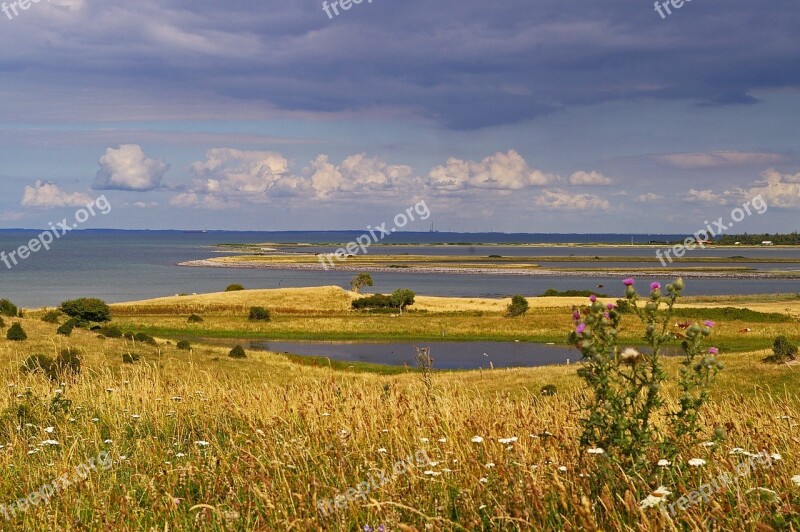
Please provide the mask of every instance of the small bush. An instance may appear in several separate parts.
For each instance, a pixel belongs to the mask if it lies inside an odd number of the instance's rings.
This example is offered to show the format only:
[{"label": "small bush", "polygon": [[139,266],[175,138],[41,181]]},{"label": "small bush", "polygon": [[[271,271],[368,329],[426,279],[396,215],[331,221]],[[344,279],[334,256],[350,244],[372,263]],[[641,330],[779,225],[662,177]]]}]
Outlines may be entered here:
[{"label": "small bush", "polygon": [[6,326],[4,321],[1,316],[0,319],[0,328],[5,328]]},{"label": "small bush", "polygon": [[59,323],[62,313],[57,310],[49,310],[42,316],[41,320],[47,323],[55,324]]},{"label": "small bush", "polygon": [[391,298],[389,296],[381,294],[376,294],[374,295],[360,298],[353,301],[351,305],[355,309],[376,309],[391,308],[392,306]]},{"label": "small bush", "polygon": [[113,325],[108,325],[99,329],[100,333],[103,337],[109,338],[113,338],[117,339],[122,337],[122,332],[117,326]]},{"label": "small bush", "polygon": [[28,339],[27,335],[19,323],[14,323],[9,329],[7,333],[7,339],[13,341],[24,341]]},{"label": "small bush", "polygon": [[57,334],[62,335],[67,337],[71,336],[77,320],[71,319],[66,322],[60,326],[59,326],[57,330]]},{"label": "small bush", "polygon": [[798,352],[798,347],[790,342],[786,336],[781,335],[775,339],[772,346],[773,350],[773,354],[765,358],[764,361],[767,362],[780,364],[796,359]]},{"label": "small bush", "polygon": [[225,290],[226,292],[241,291],[245,290],[245,287],[242,285],[237,283],[235,284],[231,284],[227,286]]},{"label": "small bush", "polygon": [[263,307],[251,307],[248,320],[253,321],[271,321],[271,316],[268,310]]},{"label": "small bush", "polygon": [[188,323],[200,323],[204,322],[204,319],[200,316],[196,314],[192,314],[187,319]]},{"label": "small bush", "polygon": [[540,391],[541,395],[546,396],[553,396],[557,394],[557,388],[556,386],[552,384],[548,384],[548,385],[543,386]]},{"label": "small bush", "polygon": [[13,304],[10,300],[6,299],[0,299],[0,315],[11,317],[18,317],[18,310],[17,306]]},{"label": "small bush", "polygon": [[182,350],[190,350],[192,347],[190,342],[186,340],[181,340],[177,342],[176,347],[177,349]]},{"label": "small bush", "polygon": [[138,342],[154,346],[157,346],[157,341],[151,336],[147,334],[142,332],[137,332],[139,333],[134,334],[133,339]]},{"label": "small bush", "polygon": [[52,358],[42,354],[35,354],[28,357],[23,363],[20,368],[21,372],[26,374],[35,373],[42,373],[49,376],[54,372],[54,368],[55,362]]},{"label": "small bush", "polygon": [[133,364],[139,361],[141,356],[137,353],[131,352],[129,353],[124,353],[122,356],[122,362],[126,364]]},{"label": "small bush", "polygon": [[82,362],[78,350],[73,348],[68,348],[61,351],[57,357],[55,363],[55,367],[59,374],[69,373],[74,374],[80,374]]},{"label": "small bush", "polygon": [[246,353],[244,349],[239,345],[237,345],[230,351],[229,356],[232,358],[238,359],[242,359],[246,358]]},{"label": "small bush", "polygon": [[526,314],[529,308],[529,304],[527,300],[524,296],[520,295],[514,295],[511,302],[507,308],[508,316],[513,317],[517,317]]},{"label": "small bush", "polygon": [[111,317],[110,309],[104,301],[94,298],[80,298],[63,302],[58,309],[69,316],[85,322],[106,322],[110,321]]},{"label": "small bush", "polygon": [[134,333],[130,332],[127,332],[123,333],[123,338],[124,338],[128,340],[134,340]]}]

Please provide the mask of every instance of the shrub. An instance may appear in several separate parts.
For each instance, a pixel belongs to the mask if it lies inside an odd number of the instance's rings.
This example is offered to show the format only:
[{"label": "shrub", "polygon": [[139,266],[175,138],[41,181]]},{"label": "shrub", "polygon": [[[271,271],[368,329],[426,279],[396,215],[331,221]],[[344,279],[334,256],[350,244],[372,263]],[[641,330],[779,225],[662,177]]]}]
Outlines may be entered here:
[{"label": "shrub", "polygon": [[78,350],[73,348],[62,349],[55,361],[55,368],[59,374],[76,374],[80,373],[82,362]]},{"label": "shrub", "polygon": [[186,340],[181,340],[177,342],[176,347],[177,349],[182,350],[190,350],[192,347],[190,342]]},{"label": "shrub", "polygon": [[108,322],[111,318],[110,309],[104,301],[94,298],[82,298],[63,302],[58,309],[69,316],[85,322]]},{"label": "shrub", "polygon": [[244,349],[239,345],[237,345],[230,351],[229,356],[232,358],[238,359],[242,359],[246,358],[246,353]]},{"label": "shrub", "polygon": [[110,338],[122,338],[122,332],[117,326],[113,325],[108,325],[99,329],[100,333],[103,337]]},{"label": "shrub", "polygon": [[369,273],[360,273],[353,277],[350,283],[351,288],[355,293],[359,293],[361,288],[367,286],[371,287],[374,286],[374,281]]},{"label": "shrub", "polygon": [[61,311],[55,310],[49,310],[41,318],[43,322],[54,324],[58,323],[62,315]]},{"label": "shrub", "polygon": [[130,352],[128,353],[124,353],[122,356],[122,362],[126,364],[132,364],[137,362],[140,360],[140,356],[138,353]]},{"label": "shrub", "polygon": [[269,311],[263,307],[251,307],[248,319],[251,321],[270,321],[271,317]]},{"label": "shrub", "polygon": [[67,337],[71,336],[73,329],[74,329],[76,320],[72,319],[66,322],[60,326],[59,326],[57,330],[57,334],[62,335]]},{"label": "shrub", "polygon": [[147,334],[142,332],[134,333],[133,339],[134,341],[154,346],[157,346],[157,341],[151,336]]},{"label": "shrub", "polygon": [[204,319],[200,316],[196,314],[192,314],[187,319],[188,323],[200,323],[204,322]]},{"label": "shrub", "polygon": [[552,384],[548,384],[548,385],[543,386],[540,391],[541,395],[546,396],[553,396],[557,394],[557,388],[556,386]]},{"label": "shrub", "polygon": [[231,284],[227,286],[225,290],[226,292],[241,291],[245,290],[244,286],[240,284]]},{"label": "shrub", "polygon": [[15,323],[7,330],[7,339],[13,341],[23,341],[28,339],[27,335],[19,323]]},{"label": "shrub", "polygon": [[781,364],[796,358],[798,353],[798,347],[790,342],[786,336],[781,335],[776,338],[775,339],[772,346],[773,350],[773,354],[765,358],[764,361],[767,362]]},{"label": "shrub", "polygon": [[381,294],[376,294],[374,295],[360,298],[353,301],[351,305],[353,309],[379,309],[392,307],[391,297]]},{"label": "shrub", "polygon": [[6,326],[4,321],[1,316],[0,319],[0,328],[5,328]]},{"label": "shrub", "polygon": [[524,296],[520,295],[514,295],[510,304],[509,304],[507,308],[508,315],[511,317],[515,317],[524,315],[529,309],[529,304],[527,300]]},{"label": "shrub", "polygon": [[13,304],[10,300],[6,299],[0,299],[0,315],[11,317],[18,317],[18,310],[17,306]]},{"label": "shrub", "polygon": [[33,373],[42,373],[49,376],[54,372],[55,361],[52,358],[42,354],[35,354],[28,357],[23,363],[20,368],[21,372],[26,374]]},{"label": "shrub", "polygon": [[[626,296],[632,310],[644,325],[647,351],[640,351],[631,347],[620,348],[617,335],[622,317],[613,305],[607,306],[591,297],[591,303],[573,311],[575,329],[567,339],[582,352],[584,363],[577,373],[592,391],[583,404],[586,415],[580,422],[582,428],[581,445],[602,447],[611,459],[630,472],[648,467],[653,468],[653,455],[672,460],[677,455],[680,442],[698,438],[700,412],[709,400],[708,388],[722,365],[717,359],[718,350],[714,348],[704,349],[701,343],[711,334],[714,324],[708,320],[702,325],[695,323],[685,330],[686,339],[681,343],[683,353],[677,386],[679,392],[678,409],[670,411],[665,408],[663,388],[668,377],[662,366],[660,352],[663,345],[674,340],[670,327],[674,315],[673,308],[685,287],[681,278],[666,287],[667,296],[662,295],[660,283],[652,283],[647,301],[641,308],[633,279],[626,279]],[[664,423],[657,423],[654,419],[665,419]]]}]

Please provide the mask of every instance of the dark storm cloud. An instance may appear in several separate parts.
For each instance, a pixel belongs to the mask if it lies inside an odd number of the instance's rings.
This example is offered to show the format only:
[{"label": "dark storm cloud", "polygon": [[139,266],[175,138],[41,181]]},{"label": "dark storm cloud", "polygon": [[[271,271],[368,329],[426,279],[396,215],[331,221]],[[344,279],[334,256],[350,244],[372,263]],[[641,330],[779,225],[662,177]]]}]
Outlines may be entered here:
[{"label": "dark storm cloud", "polygon": [[[662,21],[649,1],[565,1],[381,0],[359,4],[330,21],[318,0],[276,1],[144,0],[137,2],[77,0],[56,0],[37,5],[13,20],[2,19],[0,77],[21,106],[33,86],[86,94],[86,110],[120,98],[113,90],[136,89],[139,106],[166,100],[212,103],[214,96],[279,111],[335,113],[402,109],[455,130],[515,123],[573,106],[634,99],[686,100],[703,106],[757,105],[756,90],[796,89],[800,83],[798,59],[800,17],[794,1],[696,0]],[[106,107],[104,118],[115,119]]]}]

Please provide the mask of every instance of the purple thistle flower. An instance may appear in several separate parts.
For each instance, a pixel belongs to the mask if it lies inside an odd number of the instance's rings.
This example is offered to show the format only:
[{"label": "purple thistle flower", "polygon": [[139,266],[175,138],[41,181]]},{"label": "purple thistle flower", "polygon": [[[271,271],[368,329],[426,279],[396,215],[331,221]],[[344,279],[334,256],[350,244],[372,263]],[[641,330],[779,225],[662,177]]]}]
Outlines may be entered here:
[{"label": "purple thistle flower", "polygon": [[602,315],[604,315],[604,318],[609,319],[610,319],[610,314],[607,312],[606,312]]},{"label": "purple thistle flower", "polygon": [[580,323],[576,328],[575,332],[578,334],[582,334],[585,330],[586,329],[586,325],[584,323]]},{"label": "purple thistle flower", "polygon": [[661,284],[658,282],[652,282],[650,286],[651,290],[657,290],[661,288]]},{"label": "purple thistle flower", "polygon": [[593,293],[589,298],[592,303],[596,302],[597,298]]},{"label": "purple thistle flower", "polygon": [[622,281],[625,286],[630,286],[634,285],[635,281],[633,278],[628,278]]},{"label": "purple thistle flower", "polygon": [[707,327],[712,328],[716,325],[715,324],[714,322],[710,320],[706,320],[704,323]]},{"label": "purple thistle flower", "polygon": [[708,349],[708,352],[712,355],[716,355],[720,352],[719,351],[716,347],[712,347]]},{"label": "purple thistle flower", "polygon": [[575,311],[574,313],[573,311],[573,319],[577,321],[578,320],[581,318],[581,315],[579,311]]},{"label": "purple thistle flower", "polygon": [[610,303],[606,305],[608,310],[613,310],[615,308],[614,304]]}]

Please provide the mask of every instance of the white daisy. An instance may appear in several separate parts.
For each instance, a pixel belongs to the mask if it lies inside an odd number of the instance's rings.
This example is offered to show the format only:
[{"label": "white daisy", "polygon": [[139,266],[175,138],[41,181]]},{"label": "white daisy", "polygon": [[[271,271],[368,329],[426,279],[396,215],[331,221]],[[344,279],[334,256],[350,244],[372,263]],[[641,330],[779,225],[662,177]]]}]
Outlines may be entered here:
[{"label": "white daisy", "polygon": [[490,462],[490,463],[485,464],[485,467],[490,468],[494,468],[495,466],[495,464]]},{"label": "white daisy", "polygon": [[693,458],[688,461],[688,464],[693,467],[697,467],[704,466],[707,462],[703,459],[697,458]]},{"label": "white daisy", "polygon": [[645,498],[640,504],[641,508],[644,509],[658,506],[660,504],[665,501],[668,496],[672,493],[663,486],[661,486]]},{"label": "white daisy", "polygon": [[387,449],[383,448],[379,448],[377,451],[377,452],[382,454],[387,453]]},{"label": "white daisy", "polygon": [[665,459],[662,459],[658,461],[657,464],[659,467],[667,467],[671,465],[671,463],[670,461]]},{"label": "white daisy", "polygon": [[487,483],[488,481],[489,480],[485,477],[481,477],[479,480],[479,482],[483,483]]},{"label": "white daisy", "polygon": [[518,438],[514,436],[515,437],[504,438],[500,438],[498,441],[502,444],[507,444],[516,442],[518,439]]},{"label": "white daisy", "polygon": [[44,432],[51,434],[55,431],[55,428],[51,426],[44,429],[43,428]]},{"label": "white daisy", "polygon": [[594,455],[600,455],[605,453],[605,450],[601,448],[597,447],[599,448],[594,448],[588,449],[587,453]]},{"label": "white daisy", "polygon": [[476,435],[470,440],[474,443],[482,443],[484,440],[484,438]]},{"label": "white daisy", "polygon": [[791,481],[795,484],[799,486],[800,486],[800,475],[796,475],[791,478]]},{"label": "white daisy", "polygon": [[200,447],[206,447],[210,445],[209,442],[201,440],[199,441],[195,441],[194,444]]},{"label": "white daisy", "polygon": [[438,442],[441,443],[446,443],[447,441],[447,439],[443,437],[443,438],[438,439]]}]

